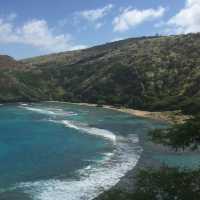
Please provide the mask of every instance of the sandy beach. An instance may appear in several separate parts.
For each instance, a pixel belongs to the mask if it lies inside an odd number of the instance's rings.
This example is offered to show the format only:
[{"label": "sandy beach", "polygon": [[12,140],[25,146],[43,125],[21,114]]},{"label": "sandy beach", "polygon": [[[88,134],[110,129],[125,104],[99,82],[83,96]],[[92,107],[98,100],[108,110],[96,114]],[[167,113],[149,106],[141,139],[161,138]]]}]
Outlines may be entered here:
[{"label": "sandy beach", "polygon": [[[168,148],[161,145],[157,145],[147,140],[145,133],[144,135],[139,136],[140,143],[143,149],[142,155],[138,161],[137,165],[131,170],[114,186],[110,189],[111,190],[106,191],[96,198],[94,199],[97,200],[106,200],[107,198],[107,194],[111,192],[111,193],[116,191],[122,191],[131,192],[135,186],[137,174],[140,169],[148,167],[152,168],[158,168],[163,164],[159,162],[159,161],[152,158],[152,152],[159,152],[163,154],[167,153],[172,152],[172,150]],[[183,123],[187,118],[188,120],[189,116],[182,115],[180,111],[176,111],[154,112],[137,110],[123,107],[116,107],[109,105],[101,105],[85,103],[76,103],[66,102],[64,103],[69,103],[71,104],[84,106],[99,107],[116,111],[130,114],[131,115],[143,118],[151,119],[156,120],[162,122],[166,122],[166,124]]]},{"label": "sandy beach", "polygon": [[[188,120],[189,116],[184,115],[179,111],[171,111],[155,112],[145,111],[132,109],[130,108],[120,107],[116,107],[109,105],[103,105],[100,107],[113,110],[126,113],[139,117],[147,118],[156,120],[163,121],[167,122],[171,124],[176,123],[183,123],[187,118]],[[95,107],[99,107],[100,106],[96,104],[82,103],[73,103],[71,104],[82,105]]]},{"label": "sandy beach", "polygon": [[[138,171],[143,168],[159,168],[163,164],[157,160],[153,159],[151,156],[152,152],[159,152],[163,154],[168,153],[173,151],[170,148],[155,144],[147,140],[145,135],[141,135],[143,136],[140,136],[140,141],[141,145],[143,148],[143,152],[136,166],[123,177],[118,183],[109,190],[104,192],[96,198],[93,200],[106,200],[107,198],[107,194],[111,193],[115,193],[115,191],[122,191],[131,192],[135,186]],[[135,116],[145,118],[156,120],[163,122],[167,122],[169,124],[179,123],[183,123],[185,120],[189,118],[189,116],[182,115],[179,111],[154,112],[144,111],[127,108],[121,107],[116,107],[107,105],[103,105],[99,107],[101,107],[107,109],[109,109],[129,114]],[[80,103],[74,103],[72,104],[87,106],[98,107],[100,106],[96,104]],[[175,154],[179,152],[173,152]]]}]

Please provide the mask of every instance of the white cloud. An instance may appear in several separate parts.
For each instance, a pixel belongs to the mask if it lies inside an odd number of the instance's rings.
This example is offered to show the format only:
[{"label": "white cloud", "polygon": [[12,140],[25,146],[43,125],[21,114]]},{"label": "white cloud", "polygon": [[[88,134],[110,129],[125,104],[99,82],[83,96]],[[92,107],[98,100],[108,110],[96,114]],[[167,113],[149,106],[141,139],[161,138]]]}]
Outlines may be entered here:
[{"label": "white cloud", "polygon": [[123,10],[120,15],[116,17],[113,21],[114,31],[116,31],[121,32],[126,31],[138,25],[144,23],[142,22],[153,20],[159,18],[163,16],[165,12],[165,8],[161,7],[157,8],[159,9],[149,9],[141,10],[129,8]]},{"label": "white cloud", "polygon": [[122,37],[117,37],[113,39],[112,38],[111,42],[115,42],[126,39]]},{"label": "white cloud", "polygon": [[84,49],[89,47],[85,45],[75,45],[71,47],[70,50],[79,50]]},{"label": "white cloud", "polygon": [[[53,30],[49,28],[48,23],[44,20],[32,20],[27,22],[21,26],[20,27],[14,26],[13,22],[4,19],[0,19],[0,43],[10,43],[23,44],[30,45],[37,48],[44,50],[48,52],[55,52],[67,50],[71,50],[79,46],[73,45],[72,38],[69,34],[55,34]],[[78,47],[83,47],[84,46],[80,46]]]},{"label": "white cloud", "polygon": [[199,3],[199,0],[187,0],[186,3],[188,6],[198,3]]},{"label": "white cloud", "polygon": [[200,0],[186,0],[185,7],[182,9],[174,16],[168,21],[167,25],[170,26],[171,26],[171,31],[179,34],[180,33],[181,33],[200,32]]},{"label": "white cloud", "polygon": [[6,22],[2,19],[0,19],[0,43],[9,43],[17,41],[18,37],[17,35],[13,33],[13,29],[14,29],[12,24],[8,22]]},{"label": "white cloud", "polygon": [[86,10],[79,12],[79,16],[80,16],[86,20],[92,22],[98,21],[100,19],[104,17],[110,12],[113,7],[112,3],[105,6],[106,7],[90,10]]},{"label": "white cloud", "polygon": [[70,35],[66,35],[62,34],[58,35],[53,34],[53,30],[49,29],[47,22],[43,20],[32,20],[23,25],[24,26],[17,30],[17,34],[19,35],[19,41],[20,39],[22,43],[29,44],[36,47],[44,49],[48,51],[62,51],[68,49],[70,49],[70,44],[69,46],[70,40],[71,40]]}]

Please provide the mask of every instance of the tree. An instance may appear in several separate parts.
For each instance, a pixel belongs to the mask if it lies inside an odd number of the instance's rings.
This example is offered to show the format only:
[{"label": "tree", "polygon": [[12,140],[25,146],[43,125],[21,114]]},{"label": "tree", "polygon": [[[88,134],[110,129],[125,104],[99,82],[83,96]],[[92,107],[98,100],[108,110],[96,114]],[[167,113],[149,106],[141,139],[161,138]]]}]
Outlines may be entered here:
[{"label": "tree", "polygon": [[158,170],[154,169],[145,169],[140,171],[137,177],[137,180],[136,189],[132,195],[132,196],[133,197],[129,199],[138,200],[196,200],[200,199],[200,169],[191,171],[187,170],[180,170],[176,168],[162,167],[162,168]]},{"label": "tree", "polygon": [[194,170],[193,171],[187,170],[181,170],[177,168],[162,167],[159,169],[153,169],[149,168],[140,170],[136,177],[136,184],[133,188],[133,192],[127,192],[120,190],[116,189],[107,193],[99,199],[104,200],[200,200],[200,169]]},{"label": "tree", "polygon": [[157,143],[161,143],[161,144],[170,146],[174,149],[177,150],[181,148],[184,150],[185,148],[189,148],[192,150],[196,150],[200,145],[200,116],[199,114],[194,116],[189,119],[183,124],[176,124],[171,126],[171,127],[164,129],[157,129],[150,132],[149,135],[153,142]]}]

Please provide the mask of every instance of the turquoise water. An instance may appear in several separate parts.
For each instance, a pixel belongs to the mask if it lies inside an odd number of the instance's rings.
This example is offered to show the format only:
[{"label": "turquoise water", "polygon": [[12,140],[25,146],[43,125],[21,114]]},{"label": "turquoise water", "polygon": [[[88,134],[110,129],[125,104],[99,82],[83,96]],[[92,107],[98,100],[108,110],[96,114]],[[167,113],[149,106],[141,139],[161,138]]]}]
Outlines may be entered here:
[{"label": "turquoise water", "polygon": [[[122,113],[100,108],[74,105],[65,103],[54,103],[4,105],[0,106],[0,200],[89,200],[94,198],[104,190],[108,189],[119,181],[124,174],[135,166],[142,152],[142,147],[137,136],[146,134],[150,129],[162,126],[162,124],[155,121],[135,117]],[[156,155],[159,160],[163,156]],[[172,157],[169,157],[169,162]]]},{"label": "turquoise water", "polygon": [[156,154],[158,155],[153,156],[153,158],[160,161],[165,164],[166,164],[171,167],[181,167],[187,169],[196,169],[200,167],[200,157],[199,153],[184,153],[176,154],[170,153],[172,154],[165,154],[167,155],[160,154],[162,155]]},{"label": "turquoise water", "polygon": [[6,105],[0,106],[0,187],[0,199],[11,200],[36,199],[47,200],[55,200],[67,199],[71,200],[86,199],[91,199],[103,191],[101,189],[108,189],[114,184],[118,182],[121,177],[136,164],[141,152],[141,147],[139,146],[137,134],[140,130],[141,123],[148,124],[148,123],[140,119],[133,118],[128,115],[99,108],[95,108],[62,103],[42,103],[40,104],[28,104]]}]

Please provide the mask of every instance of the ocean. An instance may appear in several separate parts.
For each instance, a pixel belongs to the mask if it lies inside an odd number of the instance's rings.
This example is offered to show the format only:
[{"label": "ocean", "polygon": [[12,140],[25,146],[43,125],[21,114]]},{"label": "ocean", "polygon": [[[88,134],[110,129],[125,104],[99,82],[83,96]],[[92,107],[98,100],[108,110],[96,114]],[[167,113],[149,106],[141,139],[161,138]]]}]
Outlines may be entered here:
[{"label": "ocean", "polygon": [[91,200],[101,193],[114,185],[130,170],[136,165],[142,152],[142,148],[139,139],[139,134],[146,132],[160,125],[154,121],[136,117],[123,113],[102,108],[76,105],[67,103],[49,102],[44,103],[20,104],[0,105],[0,200]]}]

